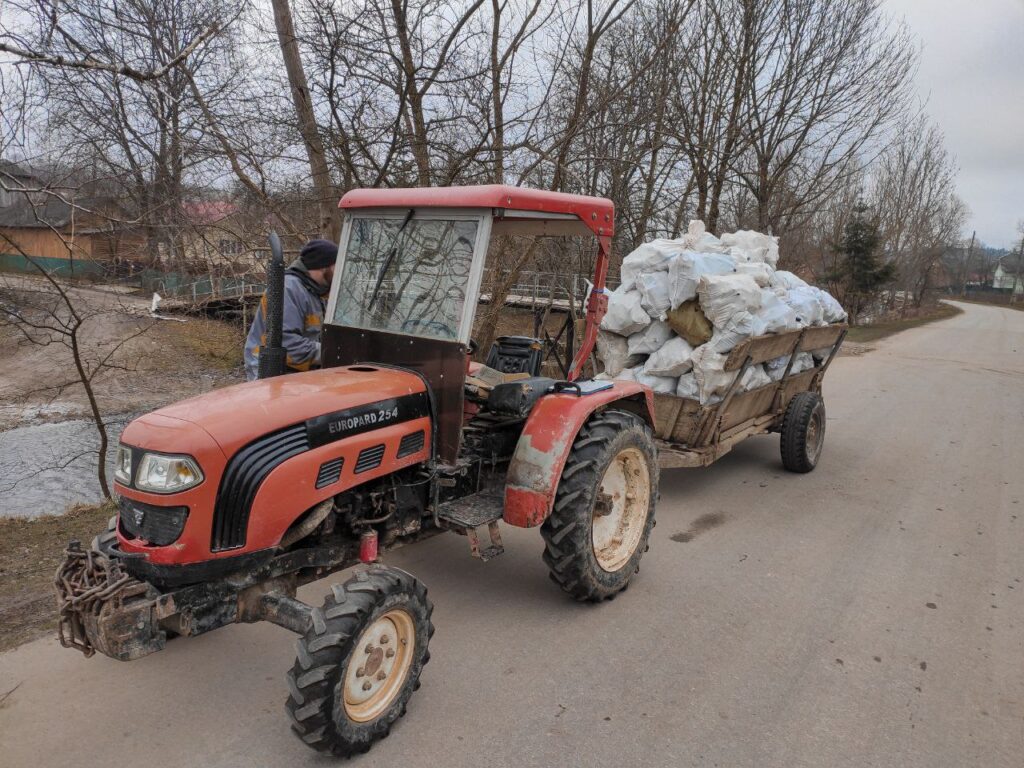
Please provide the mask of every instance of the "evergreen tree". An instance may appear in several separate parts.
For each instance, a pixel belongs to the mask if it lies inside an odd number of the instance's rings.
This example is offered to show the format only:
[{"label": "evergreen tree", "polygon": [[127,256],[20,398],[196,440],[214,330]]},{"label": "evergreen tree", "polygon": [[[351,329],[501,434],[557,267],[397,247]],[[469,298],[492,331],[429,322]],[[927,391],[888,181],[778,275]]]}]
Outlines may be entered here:
[{"label": "evergreen tree", "polygon": [[898,275],[894,264],[881,262],[877,254],[882,241],[876,221],[870,216],[868,206],[859,202],[844,228],[842,237],[836,248],[839,259],[835,272],[826,278],[836,286],[838,293],[850,317],[851,324],[855,324],[860,314],[877,296],[882,287],[892,282]]}]

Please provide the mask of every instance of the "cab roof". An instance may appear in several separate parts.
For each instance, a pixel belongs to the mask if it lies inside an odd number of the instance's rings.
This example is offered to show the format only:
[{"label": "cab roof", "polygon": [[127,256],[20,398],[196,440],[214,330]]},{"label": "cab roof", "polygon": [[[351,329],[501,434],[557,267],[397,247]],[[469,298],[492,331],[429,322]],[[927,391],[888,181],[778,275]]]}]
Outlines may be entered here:
[{"label": "cab roof", "polygon": [[[493,210],[496,231],[515,233],[531,231],[540,234],[578,234],[580,222],[593,234],[599,236],[612,236],[614,224],[614,205],[609,199],[505,185],[482,185],[476,186],[358,189],[347,192],[338,205],[343,209],[384,208],[489,208]],[[557,222],[574,225],[563,231],[557,226]],[[537,223],[541,225],[542,232],[536,232]]]}]

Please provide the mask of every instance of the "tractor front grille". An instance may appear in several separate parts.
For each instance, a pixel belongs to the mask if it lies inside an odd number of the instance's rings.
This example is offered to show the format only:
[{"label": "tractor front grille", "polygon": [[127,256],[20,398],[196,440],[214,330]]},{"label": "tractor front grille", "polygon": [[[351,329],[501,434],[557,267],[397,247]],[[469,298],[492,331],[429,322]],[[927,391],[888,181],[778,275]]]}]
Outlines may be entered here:
[{"label": "tractor front grille", "polygon": [[211,551],[220,551],[242,547],[245,543],[250,509],[260,485],[270,472],[285,461],[310,449],[305,424],[297,424],[259,438],[238,451],[227,464],[218,492],[214,513],[211,546]]},{"label": "tractor front grille", "polygon": [[341,457],[325,462],[320,467],[316,479],[315,488],[319,489],[332,484],[338,481],[344,462],[344,458]]},{"label": "tractor front grille", "polygon": [[354,472],[357,474],[376,468],[380,466],[385,452],[385,445],[383,444],[363,449],[360,453],[355,464]]},{"label": "tractor front grille", "polygon": [[122,534],[128,539],[142,539],[155,546],[167,546],[176,541],[182,533],[189,511],[187,506],[174,506],[166,507],[153,505],[120,496],[118,500],[119,512],[119,522]]},{"label": "tractor front grille", "polygon": [[397,458],[402,458],[419,452],[423,449],[425,441],[425,434],[424,430],[420,430],[403,436],[400,442],[397,453]]}]

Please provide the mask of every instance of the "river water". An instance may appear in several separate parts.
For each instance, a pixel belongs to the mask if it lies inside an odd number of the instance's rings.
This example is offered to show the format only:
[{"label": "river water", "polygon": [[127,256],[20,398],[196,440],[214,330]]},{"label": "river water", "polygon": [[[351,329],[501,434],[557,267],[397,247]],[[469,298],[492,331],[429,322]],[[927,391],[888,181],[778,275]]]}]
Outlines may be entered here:
[{"label": "river water", "polygon": [[[61,422],[30,425],[0,432],[0,517],[29,517],[61,514],[73,503],[99,501],[102,497],[96,471],[96,454],[100,440],[94,424],[87,420],[71,420]],[[110,480],[118,438],[123,428],[135,415],[114,416],[108,423],[109,451],[107,469]]]}]

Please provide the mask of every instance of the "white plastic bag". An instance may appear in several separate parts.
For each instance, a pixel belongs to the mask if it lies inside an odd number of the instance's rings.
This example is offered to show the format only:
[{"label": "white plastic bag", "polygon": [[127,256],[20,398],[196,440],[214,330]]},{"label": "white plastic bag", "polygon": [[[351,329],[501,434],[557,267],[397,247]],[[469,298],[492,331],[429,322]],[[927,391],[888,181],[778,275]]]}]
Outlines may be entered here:
[{"label": "white plastic bag", "polygon": [[682,375],[679,377],[675,395],[681,398],[696,400],[699,399],[699,387],[694,373],[690,372]]},{"label": "white plastic bag", "polygon": [[707,253],[725,253],[729,247],[720,240],[706,231],[703,221],[699,220],[690,220],[687,232],[680,240],[686,249]]},{"label": "white plastic bag", "polygon": [[662,347],[672,336],[672,330],[666,322],[655,320],[646,328],[629,336],[627,347],[628,353],[632,355],[653,353]]},{"label": "white plastic bag", "polygon": [[765,262],[774,269],[778,262],[779,255],[778,246],[778,238],[750,230],[740,230],[736,232],[723,234],[720,240],[724,245],[741,249],[749,255],[749,260]]},{"label": "white plastic bag", "polygon": [[[812,350],[809,355],[812,359],[812,364],[821,364],[828,358],[832,351],[832,346]],[[811,365],[806,366],[811,368]]]},{"label": "white plastic bag", "polygon": [[[790,358],[788,354],[769,361],[764,364],[766,372],[772,381],[777,381],[781,380],[784,374]],[[791,376],[814,367],[814,362],[810,353],[804,352],[800,352],[797,356],[790,371]]]},{"label": "white plastic bag", "polygon": [[771,276],[773,272],[770,266],[763,262],[737,262],[736,271],[739,274],[746,274],[752,277],[759,286],[763,288],[769,286]]},{"label": "white plastic bag", "polygon": [[716,328],[711,339],[708,343],[716,352],[724,354],[730,351],[741,342],[754,336],[761,335],[766,332],[764,323],[756,316],[749,312],[743,311],[734,316],[721,328]]},{"label": "white plastic bag", "polygon": [[678,377],[692,369],[692,362],[691,357],[693,350],[692,346],[684,339],[680,337],[674,337],[669,340],[650,356],[644,366],[644,373],[648,375],[659,376]]},{"label": "white plastic bag", "polygon": [[765,333],[779,333],[790,330],[795,330],[799,328],[796,311],[784,301],[772,289],[762,289],[762,297],[761,306],[756,315],[764,323]]},{"label": "white plastic bag", "polygon": [[809,284],[790,271],[780,270],[772,273],[769,282],[770,287],[788,290],[792,288],[805,287]]},{"label": "white plastic bag", "polygon": [[669,264],[668,275],[668,289],[670,308],[674,309],[684,303],[697,297],[698,287],[700,278],[705,275],[722,275],[734,273],[736,269],[736,263],[732,257],[723,253],[702,253],[694,251],[684,251],[676,256]]},{"label": "white plastic bag", "polygon": [[750,275],[731,274],[729,275],[705,275],[701,277],[698,288],[701,307],[705,315],[716,328],[724,328],[733,317],[744,311],[754,313],[761,307],[761,289]]},{"label": "white plastic bag", "polygon": [[751,365],[744,373],[740,382],[740,391],[749,391],[770,384],[772,380],[765,370],[763,365]]},{"label": "white plastic bag", "polygon": [[601,323],[602,329],[624,336],[628,336],[641,330],[649,325],[651,318],[643,309],[641,305],[642,296],[638,290],[623,290],[621,286],[609,295],[608,309]]},{"label": "white plastic bag", "polygon": [[604,364],[604,372],[611,377],[615,376],[630,364],[630,356],[628,352],[628,342],[625,337],[603,330],[599,330],[596,342],[597,357]]},{"label": "white plastic bag", "polygon": [[638,274],[635,278],[636,286],[641,295],[641,306],[650,317],[657,320],[664,320],[668,311],[671,307],[669,292],[669,277],[667,272],[658,271]]},{"label": "white plastic bag", "polygon": [[817,295],[817,289],[810,286],[803,286],[789,289],[785,293],[783,299],[796,313],[796,322],[800,328],[820,325],[824,323],[822,306]]},{"label": "white plastic bag", "polygon": [[708,343],[697,348],[692,355],[693,365],[693,371],[699,390],[699,399],[702,404],[710,403],[714,397],[722,397],[736,377],[736,371],[724,372],[724,366],[727,356],[716,352]]},{"label": "white plastic bag", "polygon": [[677,386],[677,377],[671,377],[654,376],[646,374],[641,371],[636,374],[636,381],[648,387],[657,393],[666,394],[674,394]]},{"label": "white plastic bag", "polygon": [[642,365],[631,368],[626,368],[620,371],[614,378],[618,380],[631,381],[637,381],[637,374],[642,372]]},{"label": "white plastic bag", "polygon": [[830,294],[822,289],[818,288],[814,288],[817,294],[817,297],[822,307],[824,319],[826,323],[833,323],[844,322],[847,318],[847,314],[840,303]]},{"label": "white plastic bag", "polygon": [[659,238],[641,245],[624,258],[620,271],[622,285],[629,289],[635,284],[638,275],[661,271],[667,271],[669,260],[686,249],[681,240],[674,240]]}]

